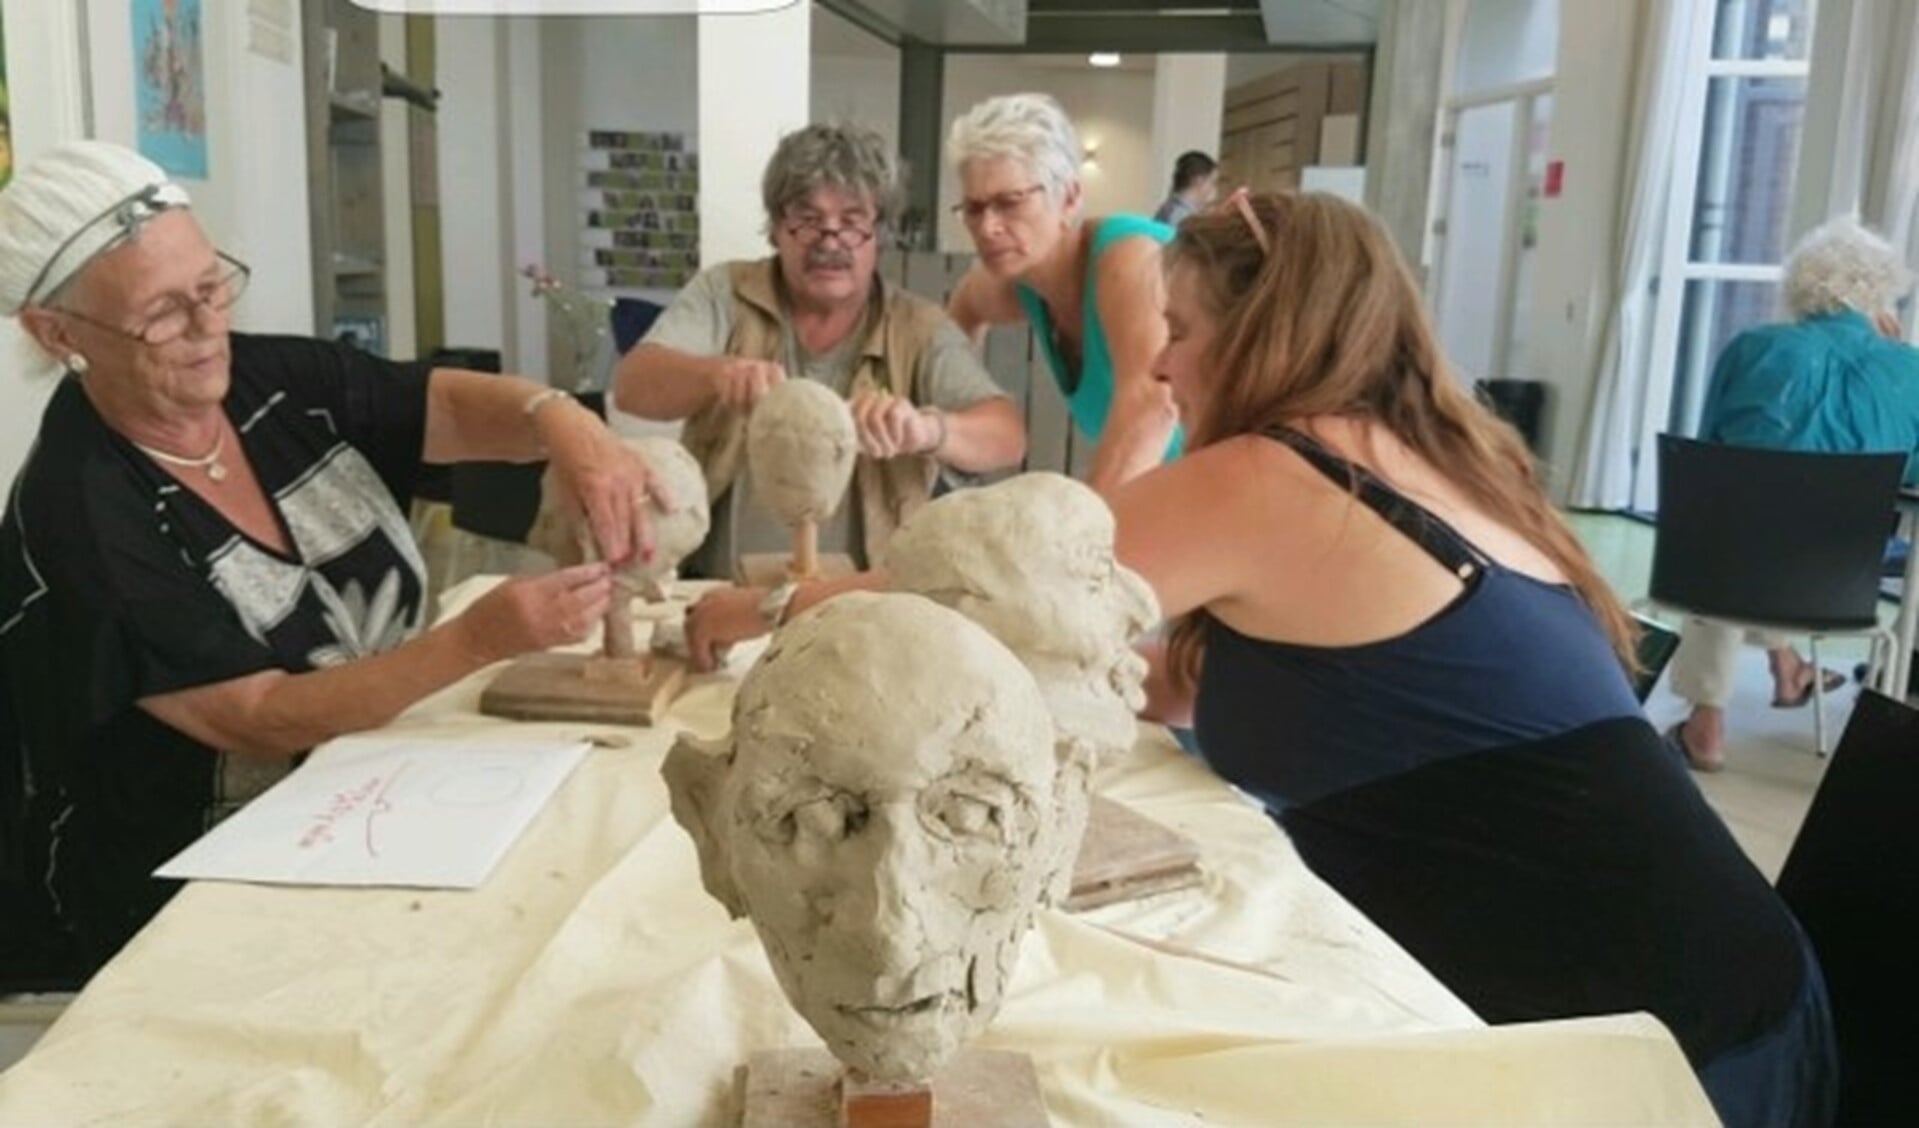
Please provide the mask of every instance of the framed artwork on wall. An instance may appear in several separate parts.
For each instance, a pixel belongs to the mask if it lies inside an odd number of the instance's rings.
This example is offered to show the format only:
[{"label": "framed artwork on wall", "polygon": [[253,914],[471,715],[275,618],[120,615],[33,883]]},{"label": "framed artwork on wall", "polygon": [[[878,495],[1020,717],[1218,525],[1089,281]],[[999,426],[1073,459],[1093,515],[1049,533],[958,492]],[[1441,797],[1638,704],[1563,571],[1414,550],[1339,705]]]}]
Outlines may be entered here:
[{"label": "framed artwork on wall", "polygon": [[4,14],[0,14],[0,187],[4,187],[10,180],[13,160],[10,121],[10,90],[6,74]]},{"label": "framed artwork on wall", "polygon": [[193,179],[208,178],[205,80],[201,0],[131,0],[137,142],[139,151],[173,175]]}]

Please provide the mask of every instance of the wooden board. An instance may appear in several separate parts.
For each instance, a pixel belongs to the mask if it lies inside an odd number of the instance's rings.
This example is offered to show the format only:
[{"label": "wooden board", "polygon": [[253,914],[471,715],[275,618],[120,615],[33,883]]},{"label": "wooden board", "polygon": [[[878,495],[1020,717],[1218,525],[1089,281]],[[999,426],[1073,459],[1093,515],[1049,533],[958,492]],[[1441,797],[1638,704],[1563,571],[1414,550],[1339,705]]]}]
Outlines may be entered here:
[{"label": "wooden board", "polygon": [[650,655],[650,672],[637,682],[588,678],[588,662],[604,660],[578,654],[537,654],[518,659],[483,691],[479,711],[488,715],[520,720],[545,721],[581,721],[650,727],[674,701],[687,677],[687,665],[676,658],[658,654]]},{"label": "wooden board", "polygon": [[[737,578],[743,586],[769,588],[775,587],[789,579],[788,568],[790,554],[782,553],[744,554],[739,560]],[[857,569],[851,556],[843,553],[821,553],[818,558],[821,579],[831,579],[855,574]]]},{"label": "wooden board", "polygon": [[[934,1081],[932,1128],[1047,1128],[1049,1123],[1034,1067],[1026,1054],[968,1048],[956,1055]],[[846,1068],[825,1049],[771,1051],[754,1054],[742,1070],[743,1108],[740,1128],[840,1128],[839,1080]]]},{"label": "wooden board", "polygon": [[1191,839],[1110,800],[1095,795],[1091,797],[1087,828],[1075,864],[1071,891],[1064,908],[1074,912],[1198,885],[1202,879],[1197,844]]}]

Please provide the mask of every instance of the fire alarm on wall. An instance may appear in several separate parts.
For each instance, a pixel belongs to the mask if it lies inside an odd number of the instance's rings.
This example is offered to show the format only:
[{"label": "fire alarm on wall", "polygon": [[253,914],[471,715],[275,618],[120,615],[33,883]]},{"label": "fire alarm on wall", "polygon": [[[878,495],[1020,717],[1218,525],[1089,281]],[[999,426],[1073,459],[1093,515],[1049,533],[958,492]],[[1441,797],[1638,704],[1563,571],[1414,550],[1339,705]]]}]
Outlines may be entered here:
[{"label": "fire alarm on wall", "polygon": [[1543,189],[1543,195],[1548,198],[1555,198],[1561,196],[1563,185],[1564,162],[1560,160],[1552,160],[1546,165]]}]

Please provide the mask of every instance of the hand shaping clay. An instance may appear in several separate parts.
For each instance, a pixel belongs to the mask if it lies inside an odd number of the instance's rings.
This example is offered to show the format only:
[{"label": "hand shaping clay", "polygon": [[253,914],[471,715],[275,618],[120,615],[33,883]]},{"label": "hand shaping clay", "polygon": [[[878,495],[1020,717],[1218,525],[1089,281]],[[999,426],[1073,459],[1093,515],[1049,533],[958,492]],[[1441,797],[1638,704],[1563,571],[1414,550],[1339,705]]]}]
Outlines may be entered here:
[{"label": "hand shaping clay", "polygon": [[[1159,619],[1156,599],[1142,579],[1118,563],[1114,553],[1114,520],[1108,505],[1089,487],[1059,474],[1029,473],[986,488],[955,492],[924,506],[903,525],[890,542],[885,565],[892,590],[914,592],[957,610],[992,633],[1027,665],[1047,699],[1060,739],[1061,809],[1075,847],[1084,824],[1087,783],[1099,755],[1124,755],[1135,743],[1146,664],[1130,644]],[[1051,892],[1062,901],[1070,884],[1072,853],[1057,859]]]},{"label": "hand shaping clay", "polygon": [[[636,558],[615,577],[628,589],[655,588],[671,577],[680,562],[703,543],[710,525],[709,504],[705,479],[697,460],[676,440],[661,436],[621,439],[648,464],[657,487],[650,500],[648,515],[654,531],[656,550],[650,562]],[[554,557],[563,567],[584,561],[593,538],[584,513],[565,498],[551,469],[542,478],[540,508],[527,544]],[[662,496],[670,500],[670,506],[661,504]]]},{"label": "hand shaping clay", "polygon": [[836,511],[850,483],[858,448],[856,432],[848,403],[825,386],[807,379],[788,379],[768,392],[753,409],[747,426],[747,458],[756,496],[765,507],[789,525],[826,519]]},{"label": "hand shaping clay", "polygon": [[1064,831],[1055,811],[1057,770],[1052,720],[1032,676],[1015,656],[983,629],[947,609],[914,595],[855,593],[822,605],[782,629],[739,687],[729,744],[716,748],[682,737],[664,765],[675,817],[696,839],[705,886],[735,915],[751,916],[786,995],[841,1061],[883,1081],[924,1081],[995,1015]]}]

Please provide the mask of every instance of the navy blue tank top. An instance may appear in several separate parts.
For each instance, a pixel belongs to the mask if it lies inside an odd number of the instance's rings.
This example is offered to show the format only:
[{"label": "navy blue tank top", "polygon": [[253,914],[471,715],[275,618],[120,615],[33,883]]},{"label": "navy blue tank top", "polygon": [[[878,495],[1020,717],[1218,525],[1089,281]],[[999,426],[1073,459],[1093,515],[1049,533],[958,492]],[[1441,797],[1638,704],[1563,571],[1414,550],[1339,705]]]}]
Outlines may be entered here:
[{"label": "navy blue tank top", "polygon": [[1670,1027],[1695,1066],[1767,1032],[1794,1005],[1804,970],[1796,927],[1781,903],[1645,718],[1597,619],[1572,589],[1535,580],[1496,563],[1438,517],[1298,431],[1270,432],[1414,542],[1465,583],[1461,595],[1428,620],[1393,639],[1351,647],[1314,647],[1250,638],[1214,620],[1207,634],[1194,719],[1203,755],[1221,776],[1265,803],[1311,869],[1367,914],[1488,1022],[1517,1022],[1646,1009]]}]

